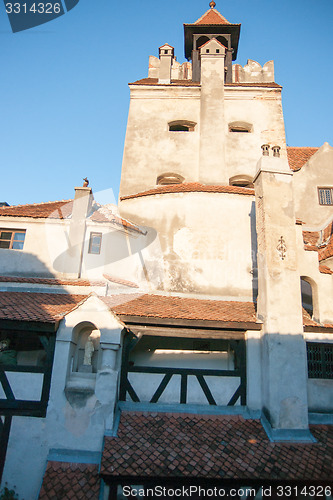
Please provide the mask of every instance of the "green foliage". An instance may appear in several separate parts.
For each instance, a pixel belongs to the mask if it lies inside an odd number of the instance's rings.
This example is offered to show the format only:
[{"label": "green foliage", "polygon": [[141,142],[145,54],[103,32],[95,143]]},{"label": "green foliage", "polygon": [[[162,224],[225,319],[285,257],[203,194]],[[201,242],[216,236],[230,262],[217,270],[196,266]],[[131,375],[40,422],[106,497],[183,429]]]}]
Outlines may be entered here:
[{"label": "green foliage", "polygon": [[18,500],[18,497],[14,490],[10,490],[5,486],[0,492],[0,500]]}]

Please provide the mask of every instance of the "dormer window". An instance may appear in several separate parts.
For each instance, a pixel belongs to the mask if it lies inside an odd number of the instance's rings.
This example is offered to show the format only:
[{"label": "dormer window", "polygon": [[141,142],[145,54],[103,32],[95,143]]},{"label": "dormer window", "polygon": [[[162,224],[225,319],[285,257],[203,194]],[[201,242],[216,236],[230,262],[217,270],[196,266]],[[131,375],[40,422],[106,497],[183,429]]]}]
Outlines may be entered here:
[{"label": "dormer window", "polygon": [[174,132],[190,132],[194,131],[196,123],[194,122],[187,121],[183,120],[177,120],[179,121],[175,121],[168,123],[169,131]]},{"label": "dormer window", "polygon": [[231,122],[233,123],[229,123],[229,132],[236,133],[250,133],[253,131],[253,127],[252,124],[245,122]]},{"label": "dormer window", "polygon": [[240,174],[240,175],[233,176],[233,177],[229,179],[229,185],[233,186],[249,188],[254,188],[253,182],[253,178],[250,176],[244,174]]},{"label": "dormer window", "polygon": [[169,172],[161,174],[157,177],[156,184],[159,185],[163,185],[178,184],[183,183],[184,179],[185,178],[180,175],[175,173],[170,172]]}]

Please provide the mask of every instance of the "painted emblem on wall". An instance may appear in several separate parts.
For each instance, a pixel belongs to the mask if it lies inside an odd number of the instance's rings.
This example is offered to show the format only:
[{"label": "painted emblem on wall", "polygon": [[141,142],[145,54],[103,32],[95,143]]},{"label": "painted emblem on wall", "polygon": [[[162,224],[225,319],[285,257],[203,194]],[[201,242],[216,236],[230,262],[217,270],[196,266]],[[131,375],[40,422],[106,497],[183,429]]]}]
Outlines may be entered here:
[{"label": "painted emblem on wall", "polygon": [[287,249],[287,247],[284,239],[282,235],[278,241],[278,244],[277,249],[279,253],[281,260],[284,260],[286,255]]},{"label": "painted emblem on wall", "polygon": [[3,0],[5,7],[11,26],[13,32],[15,33],[38,26],[51,21],[63,15],[75,7],[79,2],[79,0],[42,0],[38,1],[30,0]]}]

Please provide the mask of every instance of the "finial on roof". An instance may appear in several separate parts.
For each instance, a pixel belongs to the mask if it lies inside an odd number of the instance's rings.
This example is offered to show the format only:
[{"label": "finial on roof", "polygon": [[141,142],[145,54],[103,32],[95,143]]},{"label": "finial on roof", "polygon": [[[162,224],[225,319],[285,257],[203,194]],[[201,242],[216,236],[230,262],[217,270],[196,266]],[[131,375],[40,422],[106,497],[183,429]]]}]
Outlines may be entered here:
[{"label": "finial on roof", "polygon": [[88,187],[89,183],[89,180],[86,178],[88,177],[82,179],[84,180],[83,187]]},{"label": "finial on roof", "polygon": [[214,1],[211,1],[209,5],[211,9],[215,8],[216,4]]}]

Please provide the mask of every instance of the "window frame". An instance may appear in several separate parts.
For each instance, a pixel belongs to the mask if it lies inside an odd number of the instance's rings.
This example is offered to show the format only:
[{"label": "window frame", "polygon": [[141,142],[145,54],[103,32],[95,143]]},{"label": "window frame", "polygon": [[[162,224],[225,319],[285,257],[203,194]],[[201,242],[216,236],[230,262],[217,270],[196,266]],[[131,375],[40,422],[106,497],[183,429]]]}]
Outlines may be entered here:
[{"label": "window frame", "polygon": [[168,123],[168,131],[171,132],[195,132],[196,125],[198,125],[194,122],[187,120],[176,120]]},{"label": "window frame", "polygon": [[[101,251],[102,241],[102,233],[100,232],[90,232],[89,240],[88,253],[88,254],[95,255],[100,255]],[[96,236],[100,238],[99,246],[98,248],[98,252],[96,252],[92,251],[93,243],[93,238],[96,237]]]},{"label": "window frame", "polygon": [[[333,343],[319,342],[306,342],[308,372],[308,379],[320,379],[333,380]],[[313,350],[317,348],[317,353],[311,352],[311,347]],[[310,359],[314,358],[316,355],[318,359]],[[325,350],[329,351],[326,354]]]},{"label": "window frame", "polygon": [[[26,234],[26,230],[25,229],[5,228],[0,228],[0,242],[9,242],[9,246],[8,248],[0,246],[0,250],[4,249],[11,250],[17,250],[22,251],[24,246]],[[1,238],[2,234],[3,233],[11,233],[11,238],[9,239]],[[24,234],[24,236],[23,240],[14,239],[16,234]],[[16,243],[22,243],[22,248],[15,248],[12,246]]]},{"label": "window frame", "polygon": [[[326,187],[319,187],[317,188],[318,194],[319,205],[322,206],[333,206],[333,187],[328,187],[328,186]],[[331,203],[322,203],[321,195],[321,191],[330,191],[330,193]],[[326,198],[326,194],[323,194],[323,197]]]}]

